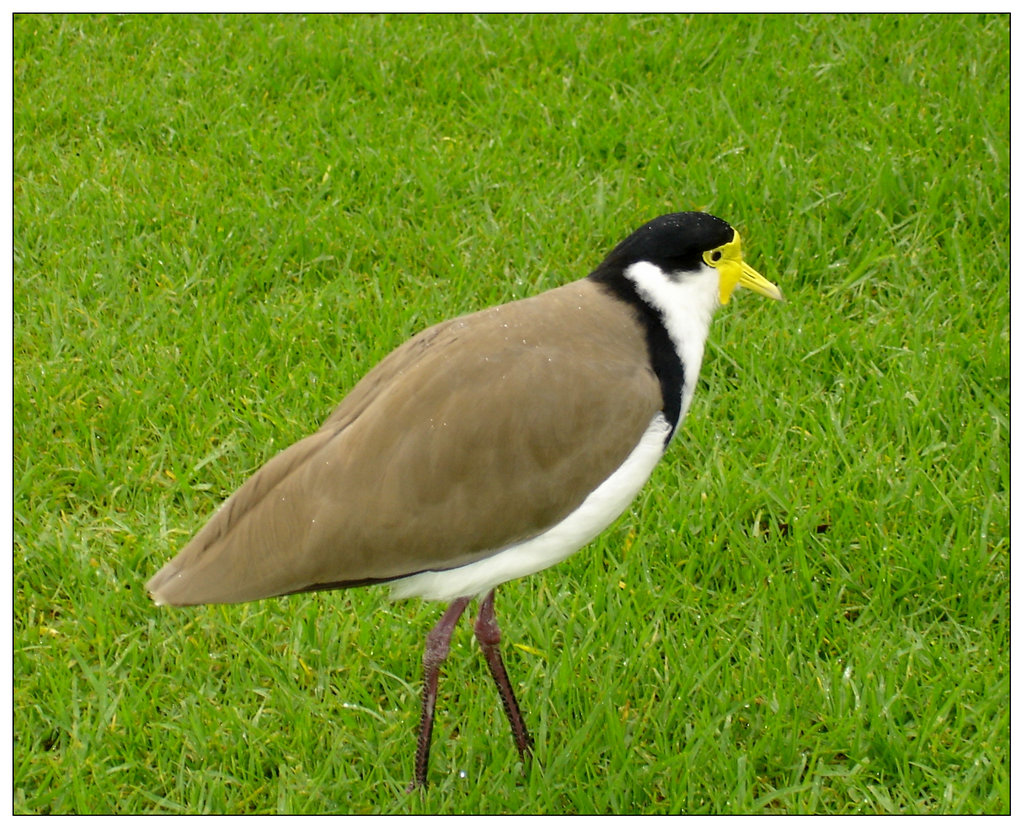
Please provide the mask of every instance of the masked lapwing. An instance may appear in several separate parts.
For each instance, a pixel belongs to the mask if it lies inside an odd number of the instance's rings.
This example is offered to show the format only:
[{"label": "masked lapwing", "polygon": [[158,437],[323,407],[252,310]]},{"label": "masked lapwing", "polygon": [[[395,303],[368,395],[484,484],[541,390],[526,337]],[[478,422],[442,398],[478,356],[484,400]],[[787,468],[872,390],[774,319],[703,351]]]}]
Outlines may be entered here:
[{"label": "masked lapwing", "polygon": [[782,292],[743,260],[739,235],[727,222],[703,212],[683,212],[656,217],[620,243],[588,277],[547,292],[436,324],[401,345],[358,382],[320,429],[271,459],[223,503],[194,539],[146,584],[157,605],[233,603],[302,592],[388,583],[392,599],[415,597],[451,603],[426,640],[421,721],[412,787],[426,783],[438,677],[457,621],[475,596],[480,600],[475,632],[496,684],[520,755],[526,761],[533,745],[501,659],[494,607],[495,586],[557,564],[594,538],[624,511],[650,475],[691,404],[713,313],[739,285],[778,300]]}]

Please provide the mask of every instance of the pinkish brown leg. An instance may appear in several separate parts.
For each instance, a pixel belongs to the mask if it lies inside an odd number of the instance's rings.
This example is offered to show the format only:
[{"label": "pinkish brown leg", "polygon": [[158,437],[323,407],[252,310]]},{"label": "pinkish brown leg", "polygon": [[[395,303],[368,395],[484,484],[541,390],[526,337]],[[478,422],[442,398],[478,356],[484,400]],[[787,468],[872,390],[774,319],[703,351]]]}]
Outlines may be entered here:
[{"label": "pinkish brown leg", "polygon": [[532,752],[533,741],[528,732],[501,657],[499,647],[501,636],[494,612],[494,590],[491,590],[480,604],[479,614],[475,624],[475,633],[485,657],[492,676],[498,688],[506,715],[510,724],[516,746],[524,763]]},{"label": "pinkish brown leg", "polygon": [[415,764],[414,777],[406,790],[412,792],[416,787],[426,787],[428,765],[440,668],[449,653],[451,637],[456,624],[469,603],[471,597],[465,597],[454,600],[437,624],[427,636],[423,659],[425,675],[422,702],[422,710]]}]

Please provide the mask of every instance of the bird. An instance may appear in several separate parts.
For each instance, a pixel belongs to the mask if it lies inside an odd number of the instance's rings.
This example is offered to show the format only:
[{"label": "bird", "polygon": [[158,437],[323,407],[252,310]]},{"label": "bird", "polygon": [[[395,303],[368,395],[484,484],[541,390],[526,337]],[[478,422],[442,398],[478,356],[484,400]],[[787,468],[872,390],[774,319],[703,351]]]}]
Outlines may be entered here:
[{"label": "bird", "polygon": [[425,640],[420,721],[410,791],[426,786],[439,676],[457,623],[474,598],[479,603],[474,632],[497,689],[524,769],[534,747],[500,652],[501,631],[495,614],[495,588],[559,563],[595,538],[623,513],[651,475],[691,405],[714,310],[728,303],[737,285],[778,301],[782,291],[743,260],[740,235],[728,222],[702,211],[668,213],[646,222],[615,246],[589,275],[538,294],[457,317],[428,327],[395,349],[357,382],[319,429],[273,457],[226,499],[189,543],[145,584],[156,605],[179,606],[243,602],[303,592],[387,584],[393,601],[412,597],[450,603]]}]

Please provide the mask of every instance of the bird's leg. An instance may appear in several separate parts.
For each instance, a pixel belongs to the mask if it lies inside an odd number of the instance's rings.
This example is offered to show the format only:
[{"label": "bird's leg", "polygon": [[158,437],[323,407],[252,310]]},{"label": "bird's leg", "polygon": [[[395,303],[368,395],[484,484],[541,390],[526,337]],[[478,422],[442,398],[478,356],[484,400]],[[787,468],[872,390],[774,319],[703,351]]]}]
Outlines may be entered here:
[{"label": "bird's leg", "polygon": [[505,711],[512,730],[514,741],[524,763],[532,752],[533,741],[528,732],[510,683],[509,678],[500,654],[499,645],[501,636],[494,612],[494,590],[492,589],[481,602],[478,617],[475,624],[475,633],[485,657],[492,676],[498,688]]},{"label": "bird's leg", "polygon": [[469,603],[471,597],[465,597],[454,600],[437,624],[427,636],[423,659],[424,671],[424,681],[421,718],[415,763],[414,778],[407,788],[411,793],[416,787],[426,787],[428,765],[440,668],[449,653],[451,637],[455,626]]}]

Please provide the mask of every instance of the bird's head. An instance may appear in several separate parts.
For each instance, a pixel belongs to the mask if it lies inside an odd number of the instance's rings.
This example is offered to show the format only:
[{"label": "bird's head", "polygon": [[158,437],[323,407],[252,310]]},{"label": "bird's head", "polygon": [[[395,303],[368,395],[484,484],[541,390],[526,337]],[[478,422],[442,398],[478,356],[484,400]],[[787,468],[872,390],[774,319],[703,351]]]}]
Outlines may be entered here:
[{"label": "bird's head", "polygon": [[700,212],[681,212],[661,216],[648,222],[616,246],[601,266],[623,268],[636,262],[650,262],[666,273],[674,273],[698,271],[705,265],[717,271],[720,304],[727,304],[738,284],[770,299],[783,300],[780,289],[743,260],[740,235],[725,221],[709,214]]}]

